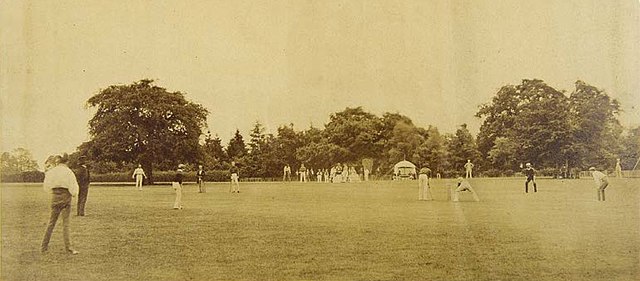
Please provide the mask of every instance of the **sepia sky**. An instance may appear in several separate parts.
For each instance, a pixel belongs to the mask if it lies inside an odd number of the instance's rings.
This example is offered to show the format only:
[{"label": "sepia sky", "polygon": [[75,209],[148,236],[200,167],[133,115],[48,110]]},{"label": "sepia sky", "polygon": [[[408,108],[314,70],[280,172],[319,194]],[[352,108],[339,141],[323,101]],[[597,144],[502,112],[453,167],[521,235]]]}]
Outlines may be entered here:
[{"label": "sepia sky", "polygon": [[388,111],[406,114],[419,126],[435,125],[444,133],[453,132],[458,124],[467,123],[475,134],[481,122],[474,115],[480,104],[488,102],[502,85],[519,83],[523,79],[539,78],[559,90],[573,91],[573,82],[579,79],[603,89],[622,103],[621,122],[626,126],[640,124],[640,17],[638,0],[620,1],[583,0],[577,1],[362,1],[356,0],[334,1],[122,1],[3,1],[0,5],[0,75],[2,151],[23,147],[31,151],[41,166],[48,154],[73,152],[80,143],[89,140],[87,124],[93,112],[85,107],[86,100],[101,89],[113,84],[128,84],[144,78],[156,79],[156,85],[187,93],[187,98],[204,106],[211,112],[208,119],[209,129],[226,143],[237,127],[246,137],[257,119],[273,134],[279,125],[294,123],[298,130],[312,125],[320,127],[327,122],[330,114],[350,106],[359,106],[378,115]]}]

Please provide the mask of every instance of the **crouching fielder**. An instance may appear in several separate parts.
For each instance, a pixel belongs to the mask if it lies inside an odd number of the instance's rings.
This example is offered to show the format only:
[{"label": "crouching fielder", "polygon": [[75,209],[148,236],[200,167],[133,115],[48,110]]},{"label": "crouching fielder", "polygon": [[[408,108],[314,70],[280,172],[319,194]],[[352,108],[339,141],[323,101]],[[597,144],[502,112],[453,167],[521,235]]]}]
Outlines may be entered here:
[{"label": "crouching fielder", "polygon": [[419,175],[418,179],[419,189],[419,200],[424,200],[429,201],[433,200],[430,189],[429,180],[429,175],[431,171],[430,169],[426,168],[422,168]]},{"label": "crouching fielder", "polygon": [[605,190],[609,183],[608,182],[608,176],[601,172],[596,170],[593,166],[588,169],[591,171],[597,189],[598,195],[597,194],[598,201],[605,201]]},{"label": "crouching fielder", "polygon": [[468,181],[461,177],[457,177],[457,187],[454,192],[453,195],[453,202],[458,202],[459,200],[459,194],[462,192],[467,191],[471,192],[471,193],[473,197],[476,202],[480,201],[478,196]]}]

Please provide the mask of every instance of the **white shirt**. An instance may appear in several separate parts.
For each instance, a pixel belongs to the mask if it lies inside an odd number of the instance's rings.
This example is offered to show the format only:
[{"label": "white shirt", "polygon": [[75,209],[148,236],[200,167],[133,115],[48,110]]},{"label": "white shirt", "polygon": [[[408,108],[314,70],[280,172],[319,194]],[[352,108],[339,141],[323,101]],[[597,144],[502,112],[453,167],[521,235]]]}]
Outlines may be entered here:
[{"label": "white shirt", "polygon": [[72,196],[78,196],[79,187],[74,173],[67,166],[63,164],[59,164],[46,172],[43,184],[44,190],[49,193],[54,188],[64,188],[68,189]]},{"label": "white shirt", "polygon": [[603,173],[599,171],[593,171],[592,174],[593,177],[596,185],[598,188],[602,183],[604,179],[605,181],[607,176]]},{"label": "white shirt", "polygon": [[146,176],[143,169],[141,168],[136,168],[134,171],[133,176],[142,176],[146,177]]}]

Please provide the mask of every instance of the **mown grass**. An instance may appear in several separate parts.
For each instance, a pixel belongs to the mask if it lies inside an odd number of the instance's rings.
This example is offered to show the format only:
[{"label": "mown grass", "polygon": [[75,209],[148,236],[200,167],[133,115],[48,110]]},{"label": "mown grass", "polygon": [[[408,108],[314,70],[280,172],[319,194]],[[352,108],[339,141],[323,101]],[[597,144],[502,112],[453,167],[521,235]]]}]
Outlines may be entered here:
[{"label": "mown grass", "polygon": [[607,202],[596,202],[592,180],[540,180],[538,194],[523,194],[523,179],[473,179],[472,182],[482,201],[473,203],[468,196],[458,203],[448,202],[445,187],[451,183],[447,180],[434,181],[434,202],[417,201],[418,190],[415,182],[379,182],[346,184],[288,183],[244,183],[240,194],[229,194],[227,184],[208,184],[208,193],[200,194],[194,185],[185,186],[184,210],[172,210],[174,195],[170,186],[154,186],[139,192],[132,187],[116,186],[95,186],[90,189],[86,217],[72,217],[72,241],[81,254],[74,256],[64,254],[60,227],[55,230],[48,255],[39,254],[39,247],[49,215],[49,196],[37,185],[6,185],[2,187],[2,280],[640,280],[640,179],[614,180],[607,191]]}]

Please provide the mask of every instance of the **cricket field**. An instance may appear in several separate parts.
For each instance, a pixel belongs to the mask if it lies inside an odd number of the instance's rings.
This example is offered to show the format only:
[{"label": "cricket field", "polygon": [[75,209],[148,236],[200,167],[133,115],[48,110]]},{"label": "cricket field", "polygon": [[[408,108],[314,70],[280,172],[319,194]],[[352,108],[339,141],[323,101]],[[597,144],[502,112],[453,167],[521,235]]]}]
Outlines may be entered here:
[{"label": "cricket field", "polygon": [[39,251],[50,212],[50,199],[39,184],[3,184],[1,188],[1,280],[351,280],[640,280],[640,179],[612,179],[606,191],[607,201],[598,203],[593,181],[589,179],[564,180],[538,179],[538,192],[524,194],[524,178],[481,179],[470,179],[482,202],[472,202],[470,194],[462,194],[460,203],[448,201],[447,189],[454,185],[453,179],[432,180],[432,191],[435,201],[418,201],[417,181],[387,181],[336,184],[316,183],[241,183],[241,194],[229,193],[229,183],[207,183],[207,193],[197,193],[197,185],[185,185],[183,198],[184,210],[173,210],[174,190],[169,186],[150,186],[139,192],[131,185],[95,185],[90,188],[85,217],[75,217],[75,198],[71,220],[71,240],[79,255],[69,255],[63,252],[61,223],[57,224],[47,255]]}]

